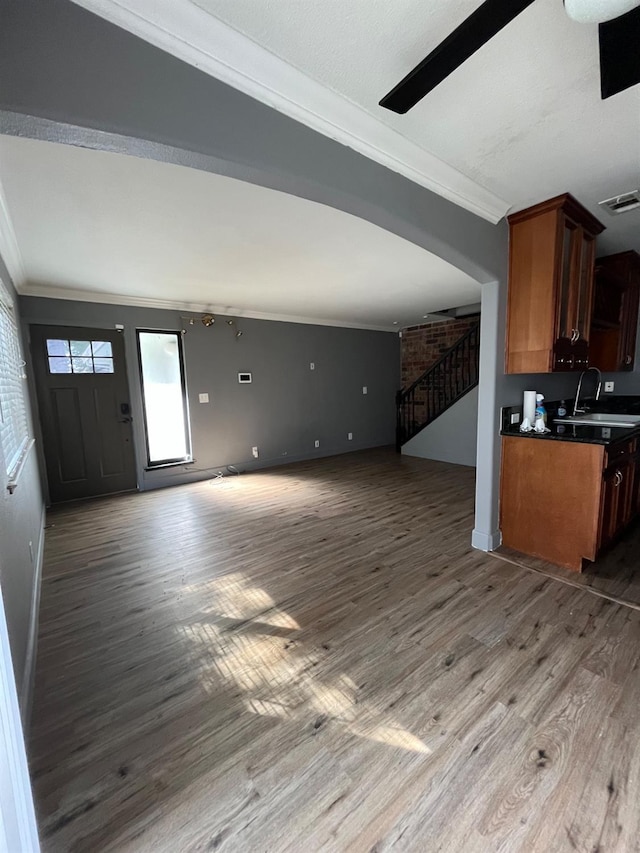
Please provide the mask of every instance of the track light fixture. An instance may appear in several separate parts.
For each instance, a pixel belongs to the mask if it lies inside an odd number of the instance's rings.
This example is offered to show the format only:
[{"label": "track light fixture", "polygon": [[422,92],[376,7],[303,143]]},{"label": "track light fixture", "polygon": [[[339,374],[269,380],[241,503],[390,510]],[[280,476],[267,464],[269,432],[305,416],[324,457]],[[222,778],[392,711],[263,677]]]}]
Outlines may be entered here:
[{"label": "track light fixture", "polygon": [[[239,329],[238,330],[236,326],[235,335],[236,339],[241,337],[243,335],[243,331]],[[230,319],[226,321],[227,325],[233,329],[235,325],[235,321],[232,319]]]},{"label": "track light fixture", "polygon": [[[205,313],[200,316],[200,320],[204,326],[208,328],[214,325],[217,319],[210,313]],[[234,331],[234,335],[236,339],[243,336],[243,331],[237,328],[236,321],[233,319],[228,319],[223,322],[230,327]],[[181,315],[180,318],[187,326],[194,326],[198,318],[197,316],[187,316]],[[186,333],[186,328],[183,327],[181,331],[184,336]]]}]

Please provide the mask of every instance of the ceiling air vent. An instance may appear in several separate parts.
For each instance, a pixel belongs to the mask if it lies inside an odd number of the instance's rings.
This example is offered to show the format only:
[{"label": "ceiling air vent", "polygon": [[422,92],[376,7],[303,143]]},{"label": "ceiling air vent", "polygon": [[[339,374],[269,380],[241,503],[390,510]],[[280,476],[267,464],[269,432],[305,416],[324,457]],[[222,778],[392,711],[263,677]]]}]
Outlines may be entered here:
[{"label": "ceiling air vent", "polygon": [[640,207],[640,190],[634,190],[599,202],[599,206],[605,209],[612,215],[618,215]]}]

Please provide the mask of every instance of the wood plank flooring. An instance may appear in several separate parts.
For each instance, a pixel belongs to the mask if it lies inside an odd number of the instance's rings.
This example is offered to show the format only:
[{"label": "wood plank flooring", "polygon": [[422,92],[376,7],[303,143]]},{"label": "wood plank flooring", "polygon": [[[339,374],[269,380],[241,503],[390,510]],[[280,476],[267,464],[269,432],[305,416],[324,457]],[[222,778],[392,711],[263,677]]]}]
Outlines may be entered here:
[{"label": "wood plank flooring", "polygon": [[44,853],[91,851],[202,851],[444,851],[637,851],[640,846],[640,612],[470,550],[474,470],[374,450],[146,494],[103,499],[55,510],[49,516],[31,750],[31,763]]},{"label": "wood plank flooring", "polygon": [[627,529],[618,543],[592,563],[587,563],[582,573],[574,572],[554,565],[544,560],[520,553],[510,548],[503,547],[492,553],[495,557],[558,579],[576,586],[590,589],[592,593],[605,596],[640,609],[640,520]]}]

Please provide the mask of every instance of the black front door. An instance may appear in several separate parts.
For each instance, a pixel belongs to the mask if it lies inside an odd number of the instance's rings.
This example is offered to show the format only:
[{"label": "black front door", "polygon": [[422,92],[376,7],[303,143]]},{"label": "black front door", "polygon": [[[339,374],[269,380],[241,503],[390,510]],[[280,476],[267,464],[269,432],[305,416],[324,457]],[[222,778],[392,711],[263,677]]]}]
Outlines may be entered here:
[{"label": "black front door", "polygon": [[31,325],[31,343],[51,502],[57,502],[136,489],[136,478],[129,396],[122,334],[114,330],[109,330]]}]

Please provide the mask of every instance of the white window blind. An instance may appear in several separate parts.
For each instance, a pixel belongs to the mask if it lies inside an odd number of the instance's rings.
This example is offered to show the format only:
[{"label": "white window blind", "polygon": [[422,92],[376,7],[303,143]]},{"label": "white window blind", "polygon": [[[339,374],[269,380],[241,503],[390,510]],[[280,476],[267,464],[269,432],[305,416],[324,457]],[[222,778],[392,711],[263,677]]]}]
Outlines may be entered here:
[{"label": "white window blind", "polygon": [[3,450],[6,472],[10,479],[17,468],[29,442],[28,425],[25,401],[25,383],[22,377],[24,373],[17,326],[12,301],[4,284],[0,280],[0,443]]}]

